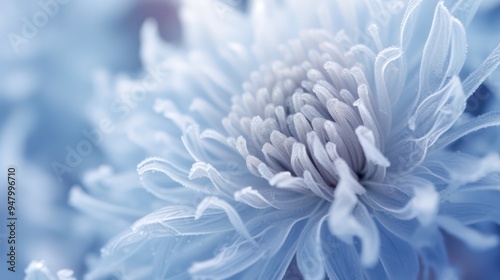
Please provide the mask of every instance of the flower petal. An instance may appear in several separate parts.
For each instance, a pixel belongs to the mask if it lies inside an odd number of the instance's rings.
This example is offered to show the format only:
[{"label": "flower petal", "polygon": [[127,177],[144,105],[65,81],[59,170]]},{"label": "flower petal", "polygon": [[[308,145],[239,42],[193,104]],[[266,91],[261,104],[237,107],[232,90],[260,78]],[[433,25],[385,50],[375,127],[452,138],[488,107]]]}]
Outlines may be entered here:
[{"label": "flower petal", "polygon": [[500,109],[495,111],[491,111],[460,124],[460,125],[453,127],[445,133],[439,139],[436,144],[432,146],[431,150],[439,150],[459,139],[464,136],[481,129],[500,125]]},{"label": "flower petal", "polygon": [[[382,131],[389,131],[392,120],[392,106],[397,102],[405,81],[405,71],[402,58],[402,50],[393,46],[382,51],[377,55],[375,63],[375,74],[376,98],[379,112],[378,119],[381,123]],[[389,72],[389,70],[394,70],[389,67],[394,62],[399,62],[399,71]],[[390,82],[396,74],[399,79],[394,84]]]},{"label": "flower petal", "polygon": [[394,236],[385,229],[381,229],[380,232],[381,241],[380,258],[382,264],[388,276],[388,279],[417,279],[419,268],[419,262],[417,254],[414,248],[408,243]]},{"label": "flower petal", "polygon": [[419,100],[423,100],[428,96],[439,90],[443,85],[447,84],[450,79],[458,74],[462,67],[465,61],[466,49],[466,43],[465,32],[461,23],[452,17],[442,2],[439,2],[436,8],[433,23],[424,49],[420,71]]},{"label": "flower petal", "polygon": [[380,148],[376,147],[373,132],[364,126],[359,126],[355,131],[359,141],[363,149],[364,154],[369,161],[383,167],[389,167],[390,163],[388,159],[384,156],[380,150]]},{"label": "flower petal", "polygon": [[434,186],[428,181],[416,178],[408,179],[408,183],[412,185],[407,187],[413,192],[413,196],[409,202],[403,208],[393,211],[394,216],[403,220],[408,220],[416,218],[424,225],[432,223],[438,211],[439,205],[439,195]]},{"label": "flower petal", "polygon": [[472,225],[478,223],[492,221],[500,225],[500,212],[498,208],[490,205],[485,205],[472,201],[470,202],[465,202],[461,203],[449,202],[441,204],[439,215],[449,217],[459,221],[464,225]]},{"label": "flower petal", "polygon": [[282,247],[295,224],[302,219],[306,218],[308,214],[300,213],[300,210],[289,210],[277,212],[274,210],[268,212],[253,219],[247,223],[247,227],[257,244],[256,246],[247,240],[240,237],[234,240],[228,247],[224,248],[213,258],[200,262],[194,263],[189,270],[192,277],[199,278],[227,278],[241,272],[257,262],[265,256],[270,257],[275,255]]},{"label": "flower petal", "polygon": [[500,43],[490,54],[480,66],[476,69],[464,80],[463,84],[463,88],[467,98],[471,96],[490,74],[496,69],[497,69],[500,64]]},{"label": "flower petal", "polygon": [[210,189],[201,184],[196,184],[195,182],[188,180],[188,173],[189,167],[183,166],[179,163],[174,164],[164,159],[156,157],[152,157],[145,160],[138,164],[137,168],[137,172],[141,175],[147,172],[162,172],[174,181],[179,183],[188,188],[194,189],[206,193],[210,193]]},{"label": "flower petal", "polygon": [[451,11],[452,15],[457,18],[466,26],[468,26],[472,20],[482,2],[482,0],[459,0],[458,2],[454,4]]},{"label": "flower petal", "polygon": [[328,225],[331,232],[340,239],[347,243],[351,243],[354,236],[359,237],[362,242],[361,261],[364,266],[371,266],[375,265],[378,258],[380,242],[377,228],[367,209],[363,204],[359,202],[355,192],[360,187],[355,184],[359,184],[353,177],[346,165],[342,160],[337,160],[335,163],[340,176],[340,180],[335,191],[335,198],[329,211]]},{"label": "flower petal", "polygon": [[409,122],[409,127],[414,133],[416,139],[425,138],[425,141],[428,146],[432,145],[440,135],[450,128],[462,113],[465,108],[465,101],[466,101],[459,78],[454,76],[448,84],[437,92],[429,96],[420,104]]},{"label": "flower petal", "polygon": [[310,218],[308,222],[303,229],[298,241],[298,247],[296,257],[298,267],[305,279],[316,280],[323,280],[326,274],[323,262],[324,258],[322,250],[321,231],[326,215],[322,211]]},{"label": "flower petal", "polygon": [[498,237],[494,235],[486,235],[482,234],[477,231],[465,226],[457,220],[449,217],[440,216],[436,219],[441,228],[448,232],[450,234],[460,239],[473,248],[480,249],[488,249],[497,246],[499,242]]},{"label": "flower petal", "polygon": [[416,166],[423,161],[427,153],[428,148],[434,144],[438,138],[450,128],[460,116],[465,108],[465,97],[462,90],[460,81],[458,77],[453,77],[447,85],[438,91],[429,96],[419,105],[414,114],[410,119],[407,129],[403,131],[400,135],[394,137],[395,143],[390,144],[393,148],[387,151],[387,156],[392,164],[389,170],[394,172],[405,173],[411,170]]},{"label": "flower petal", "polygon": [[199,205],[196,211],[195,215],[195,219],[199,219],[208,208],[217,208],[223,210],[228,216],[229,220],[236,230],[243,236],[252,242],[253,240],[246,228],[240,216],[236,210],[228,203],[221,199],[211,196],[213,197],[206,197]]},{"label": "flower petal", "polygon": [[299,238],[299,234],[300,236],[303,229],[299,226],[294,226],[290,232],[286,240],[278,251],[274,256],[260,260],[251,267],[243,272],[241,276],[237,275],[235,278],[244,280],[265,279],[283,279],[284,276],[295,254]]},{"label": "flower petal", "polygon": [[246,187],[234,193],[234,200],[239,201],[249,205],[255,208],[260,208],[258,209],[266,208],[274,205],[270,202],[264,197],[256,190],[252,189],[252,187]]},{"label": "flower petal", "polygon": [[325,258],[324,263],[327,274],[329,279],[363,279],[364,272],[359,255],[354,245],[344,243],[329,232],[323,230],[321,240],[322,245],[321,246]]},{"label": "flower petal", "polygon": [[[131,234],[147,236],[151,238],[157,238],[165,236],[175,236],[194,235],[214,233],[234,229],[228,219],[228,214],[220,211],[207,211],[202,215],[202,208],[196,210],[190,207],[180,206],[167,206],[147,215],[136,222],[131,227]],[[116,244],[110,247],[116,247]]]}]

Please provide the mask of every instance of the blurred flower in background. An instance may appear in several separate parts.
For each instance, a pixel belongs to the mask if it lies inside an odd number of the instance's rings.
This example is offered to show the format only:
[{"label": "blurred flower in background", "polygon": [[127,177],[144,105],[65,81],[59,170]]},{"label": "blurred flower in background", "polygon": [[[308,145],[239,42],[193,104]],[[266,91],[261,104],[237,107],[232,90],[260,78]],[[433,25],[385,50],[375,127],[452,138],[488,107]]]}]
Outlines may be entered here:
[{"label": "blurred flower in background", "polygon": [[[498,124],[498,71],[493,71],[499,62],[498,1],[401,1],[244,1],[240,0],[188,1],[48,1],[1,2],[5,16],[0,19],[2,35],[0,99],[2,166],[18,165],[20,210],[18,278],[26,267],[27,279],[221,279],[324,279],[386,279],[495,279],[499,278],[498,219],[499,151],[498,128],[475,129]],[[11,279],[13,275],[2,269],[1,278]]]},{"label": "blurred flower in background", "polygon": [[[67,155],[67,147],[73,149],[84,136],[81,131],[93,129],[93,111],[88,109],[95,98],[93,79],[99,69],[106,69],[112,76],[119,72],[134,75],[140,70],[139,47],[139,30],[145,18],[155,17],[170,29],[163,29],[164,38],[173,42],[180,40],[176,14],[175,3],[162,1],[0,1],[0,27],[2,38],[0,42],[0,127],[2,131],[0,140],[1,166],[16,165],[19,170],[17,201],[19,218],[16,275],[12,274],[2,265],[0,279],[23,279],[24,270],[32,260],[41,260],[54,271],[70,267],[81,280],[86,269],[86,256],[90,253],[98,254],[104,241],[94,234],[94,227],[68,203],[69,190],[73,184],[81,184],[83,175],[87,169],[99,166],[107,161],[100,147],[96,146],[93,152],[79,167],[59,178],[52,168],[54,162],[64,162]],[[5,263],[6,236],[2,225],[0,246],[2,254],[2,264]],[[6,189],[1,188],[2,221],[5,221]]]}]

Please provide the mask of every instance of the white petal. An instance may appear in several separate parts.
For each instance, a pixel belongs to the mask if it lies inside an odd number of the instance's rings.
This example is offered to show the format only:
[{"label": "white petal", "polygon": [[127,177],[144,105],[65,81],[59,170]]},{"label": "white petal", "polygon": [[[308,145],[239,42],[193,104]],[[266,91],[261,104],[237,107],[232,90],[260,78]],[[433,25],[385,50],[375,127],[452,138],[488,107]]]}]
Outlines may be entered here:
[{"label": "white petal", "polygon": [[337,159],[336,163],[338,171],[340,175],[340,180],[335,190],[335,198],[329,211],[328,225],[331,232],[344,242],[351,243],[354,236],[360,237],[362,243],[361,260],[364,266],[372,266],[376,264],[380,248],[380,241],[377,228],[366,207],[361,203],[359,203],[355,190],[361,187],[353,177],[349,169],[347,169],[343,161]]},{"label": "white petal", "polygon": [[484,81],[500,64],[500,43],[490,54],[481,65],[477,68],[464,80],[463,85],[464,91],[467,98],[471,96]]},{"label": "white petal", "polygon": [[464,136],[481,129],[500,125],[500,110],[496,110],[484,114],[469,120],[457,126],[453,127],[445,133],[439,139],[432,147],[432,150],[439,150],[459,139]]},{"label": "white petal", "polygon": [[359,126],[355,131],[359,141],[363,149],[365,155],[368,160],[380,166],[385,167],[390,167],[390,162],[383,154],[380,150],[380,148],[376,147],[373,132],[364,126]]},{"label": "white petal", "polygon": [[460,22],[452,17],[442,2],[439,2],[436,8],[433,22],[424,50],[420,71],[419,100],[424,99],[438,90],[453,77],[458,75],[465,61],[466,49],[466,41],[464,28]]},{"label": "white petal", "polygon": [[231,223],[234,227],[239,233],[250,241],[254,243],[253,239],[248,231],[239,214],[233,206],[223,200],[216,197],[207,197],[200,203],[196,211],[195,215],[195,219],[198,220],[208,208],[215,208],[222,209],[227,215]]},{"label": "white petal", "polygon": [[326,274],[323,262],[324,258],[322,250],[321,231],[326,215],[323,213],[319,213],[310,219],[302,231],[299,240],[297,252],[296,256],[297,260],[297,264],[301,272],[305,279],[316,280],[323,280]]},{"label": "white petal", "polygon": [[407,188],[413,192],[413,196],[406,206],[393,212],[396,217],[403,220],[408,220],[416,218],[424,225],[428,225],[433,222],[438,211],[439,203],[439,193],[435,189],[434,185],[427,181],[415,178],[408,179],[409,185],[399,187]]},{"label": "white petal", "polygon": [[455,3],[451,10],[452,15],[457,18],[466,26],[468,26],[474,17],[479,7],[482,2],[482,0],[460,0],[456,3]]},{"label": "white petal", "polygon": [[272,204],[256,190],[252,189],[252,187],[247,187],[237,191],[234,195],[234,200],[239,201],[249,205],[255,208],[260,208],[258,209],[266,208],[272,206]]}]

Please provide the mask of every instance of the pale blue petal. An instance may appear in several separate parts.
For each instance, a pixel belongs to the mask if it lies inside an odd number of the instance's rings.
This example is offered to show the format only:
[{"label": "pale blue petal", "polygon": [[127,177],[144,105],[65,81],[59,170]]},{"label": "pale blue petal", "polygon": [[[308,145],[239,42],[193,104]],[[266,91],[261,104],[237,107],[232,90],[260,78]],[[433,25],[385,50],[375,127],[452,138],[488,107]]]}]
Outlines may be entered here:
[{"label": "pale blue petal", "polygon": [[461,114],[465,108],[465,98],[459,78],[454,76],[447,84],[438,91],[434,92],[421,102],[414,114],[409,122],[409,127],[413,132],[416,139],[424,138],[426,147],[432,145],[437,139],[443,133],[451,127]]},{"label": "pale blue petal", "polygon": [[254,280],[255,279],[282,279],[286,272],[296,252],[299,240],[303,229],[303,223],[299,223],[294,226],[288,235],[288,237],[279,250],[273,257],[265,258],[256,263],[249,269],[240,275],[235,276],[234,279]]},{"label": "pale blue petal", "polygon": [[409,121],[408,128],[396,137],[396,143],[393,143],[392,148],[386,151],[391,164],[389,171],[405,173],[414,168],[424,159],[427,153],[427,149],[444,133],[453,125],[462,113],[465,108],[465,97],[462,90],[460,81],[458,77],[453,77],[445,87],[427,97],[419,106]]},{"label": "pale blue petal", "polygon": [[498,245],[499,241],[497,236],[493,235],[486,235],[479,232],[469,227],[465,226],[457,220],[449,217],[440,216],[437,218],[437,222],[441,228],[450,234],[458,238],[470,246],[476,249],[489,249],[494,247]]},{"label": "pale blue petal", "polygon": [[263,196],[256,190],[252,189],[252,187],[247,187],[235,192],[234,196],[234,200],[242,202],[246,204],[255,208],[261,209],[269,207],[274,207],[278,208],[275,203],[268,200]]},{"label": "pale blue petal", "polygon": [[[405,82],[405,67],[401,49],[394,47],[386,48],[378,54],[375,61],[375,79],[377,106],[378,114],[378,119],[381,126],[381,130],[387,133],[392,122],[392,106],[398,101]],[[398,75],[394,77],[390,67],[391,63],[398,64]]]},{"label": "pale blue petal", "polygon": [[[433,13],[429,11],[436,10],[436,4],[439,0],[431,0],[427,1],[417,0],[409,0],[407,5],[407,9],[401,22],[401,27],[399,44],[402,48],[405,54],[413,54],[411,55],[405,55],[408,62],[408,75],[417,75],[420,68],[424,62],[422,60],[422,55],[424,47],[426,43],[433,20]],[[413,93],[415,89],[411,89]],[[410,89],[407,84],[407,89]]]},{"label": "pale blue petal", "polygon": [[495,110],[466,121],[452,128],[442,135],[438,141],[430,148],[433,150],[439,150],[459,139],[464,136],[481,129],[500,125],[500,110]]},{"label": "pale blue petal", "polygon": [[323,262],[325,258],[321,249],[322,244],[321,235],[321,231],[326,217],[325,213],[319,212],[319,213],[310,218],[308,222],[303,229],[298,241],[298,246],[296,259],[298,267],[303,276],[307,280],[322,280],[325,278],[326,274]]},{"label": "pale blue petal", "polygon": [[257,244],[251,242],[241,237],[236,239],[229,246],[224,248],[212,258],[204,261],[195,263],[190,267],[189,271],[192,276],[196,278],[227,278],[241,272],[257,262],[262,258],[274,256],[282,247],[293,226],[299,221],[305,217],[300,215],[298,211],[286,211],[283,215],[279,215],[271,211],[266,214],[256,218],[247,223],[247,227]]},{"label": "pale blue petal", "polygon": [[412,178],[410,182],[412,183],[406,186],[403,184],[398,187],[407,188],[412,194],[412,197],[405,206],[400,209],[393,209],[392,212],[395,217],[404,220],[410,220],[415,218],[425,226],[431,224],[434,220],[439,208],[439,203],[440,197],[433,184],[428,181],[416,178]]},{"label": "pale blue petal", "polygon": [[373,132],[364,126],[358,126],[355,131],[360,144],[363,150],[365,158],[367,160],[365,168],[365,176],[370,179],[375,181],[379,180],[385,176],[386,167],[390,167],[390,162],[385,156],[381,148],[376,146],[375,138]]},{"label": "pale blue petal", "polygon": [[351,243],[354,236],[361,238],[363,246],[361,254],[361,258],[363,265],[369,267],[375,265],[377,260],[379,250],[380,242],[376,226],[365,205],[359,202],[356,193],[357,189],[362,187],[355,185],[359,184],[352,176],[351,172],[343,160],[337,160],[335,163],[340,175],[340,181],[335,191],[335,198],[330,208],[329,212],[328,225],[331,232],[340,239],[347,243]]},{"label": "pale blue petal", "polygon": [[424,49],[420,71],[419,100],[423,100],[438,90],[447,83],[450,79],[458,74],[465,61],[466,45],[465,32],[461,23],[452,17],[441,1],[436,8],[433,23]]},{"label": "pale blue petal", "polygon": [[419,226],[419,224],[415,219],[406,221],[397,219],[393,216],[393,214],[387,211],[375,211],[374,215],[378,222],[386,228],[386,229],[397,237],[410,243]]},{"label": "pale blue petal", "polygon": [[500,212],[498,208],[490,205],[481,204],[476,202],[469,202],[459,203],[449,202],[441,204],[440,211],[440,215],[452,218],[460,221],[464,225],[471,225],[483,222],[493,221],[500,225]]},{"label": "pale blue petal", "polygon": [[208,208],[214,208],[223,210],[226,214],[229,220],[235,229],[237,231],[243,236],[253,243],[253,239],[250,234],[247,230],[239,214],[234,207],[225,201],[216,197],[206,197],[199,205],[196,211],[195,215],[195,219],[199,219]]},{"label": "pale blue petal", "polygon": [[417,279],[419,268],[419,262],[416,250],[411,244],[394,236],[388,231],[384,229],[380,229],[381,243],[380,256],[380,260],[384,269],[388,276],[388,279]]},{"label": "pale blue petal", "polygon": [[432,270],[438,277],[440,280],[442,276],[439,274],[447,273],[447,269],[450,265],[444,240],[442,234],[436,227],[432,226],[425,228],[419,228],[414,232],[413,237],[410,243],[419,253],[420,258],[423,267],[422,272],[424,279],[428,279],[430,276],[429,274]]},{"label": "pale blue petal", "polygon": [[329,279],[341,280],[344,279],[364,279],[364,268],[362,267],[360,258],[358,252],[353,244],[347,244],[337,238],[327,231],[322,231],[321,239],[322,243],[321,247],[325,258],[324,262],[326,271]]},{"label": "pale blue petal", "polygon": [[464,80],[463,84],[463,88],[465,93],[467,97],[470,97],[484,81],[500,64],[500,43],[489,55],[480,66],[476,69]]},{"label": "pale blue petal", "polygon": [[165,159],[159,158],[148,158],[142,162],[137,166],[137,170],[140,176],[146,172],[159,172],[163,173],[176,182],[186,187],[205,193],[211,193],[210,188],[202,184],[189,180],[189,171],[188,171],[190,167],[186,165],[174,164]]},{"label": "pale blue petal", "polygon": [[472,20],[482,2],[482,0],[459,0],[453,7],[451,10],[452,15],[458,19],[466,26],[468,26]]}]

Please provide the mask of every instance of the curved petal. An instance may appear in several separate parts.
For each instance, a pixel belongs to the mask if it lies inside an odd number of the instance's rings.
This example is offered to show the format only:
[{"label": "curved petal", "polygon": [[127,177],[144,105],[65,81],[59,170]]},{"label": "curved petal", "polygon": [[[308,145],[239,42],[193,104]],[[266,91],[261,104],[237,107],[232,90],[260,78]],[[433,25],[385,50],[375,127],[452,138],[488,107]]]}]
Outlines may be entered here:
[{"label": "curved petal", "polygon": [[[194,235],[215,233],[234,229],[227,217],[227,214],[221,211],[205,211],[204,215],[197,210],[190,207],[180,206],[169,206],[160,209],[144,217],[133,224],[130,230],[126,235],[149,236],[149,238],[157,238],[167,236],[175,236]],[[110,250],[113,250],[122,243],[122,238],[118,237],[115,242],[110,242]]]},{"label": "curved petal", "polygon": [[324,258],[322,250],[321,231],[324,222],[326,218],[326,214],[322,211],[309,219],[302,232],[298,240],[298,245],[296,258],[298,267],[305,279],[312,280],[324,280],[326,273],[323,262]]},{"label": "curved petal", "polygon": [[[152,213],[133,224],[131,228],[113,239],[102,250],[102,259],[88,276],[92,279],[102,277],[114,272],[122,266],[130,276],[145,279],[154,277],[150,273],[159,273],[172,277],[185,274],[193,261],[200,260],[209,256],[222,245],[221,241],[230,236],[236,239],[242,236],[238,233],[230,234],[234,229],[226,213],[220,210],[208,209],[197,220],[197,211],[191,207],[179,206],[169,206]],[[241,210],[239,214],[245,214]]]},{"label": "curved petal", "polygon": [[454,4],[451,11],[452,15],[457,18],[466,26],[468,26],[472,20],[482,2],[482,0],[459,0],[458,2]]},{"label": "curved petal", "polygon": [[408,181],[412,183],[409,187],[413,193],[413,195],[409,202],[401,209],[393,210],[393,215],[398,218],[404,220],[409,220],[416,218],[424,225],[428,225],[433,222],[439,207],[439,193],[435,189],[433,184],[425,180],[414,178]]},{"label": "curved petal", "polygon": [[423,53],[420,71],[419,100],[423,100],[433,93],[437,91],[453,77],[457,75],[461,69],[465,61],[466,49],[466,42],[465,31],[461,23],[457,19],[453,18],[442,2],[439,2],[436,8],[432,25]]},{"label": "curved petal", "polygon": [[321,237],[322,244],[321,246],[324,257],[324,264],[327,274],[330,279],[364,279],[364,268],[362,267],[360,257],[354,245],[345,243],[337,238],[327,231],[323,231]]},{"label": "curved petal", "polygon": [[223,200],[216,197],[207,197],[201,202],[196,210],[195,219],[198,220],[208,208],[217,208],[222,210],[226,213],[229,220],[234,227],[239,233],[250,241],[254,242],[250,234],[247,230],[238,212],[228,203]]},{"label": "curved petal", "polygon": [[464,136],[481,129],[500,125],[500,110],[495,110],[484,114],[469,120],[455,127],[453,127],[441,136],[437,142],[430,148],[433,150],[439,150],[443,148]]},{"label": "curved petal", "polygon": [[450,279],[444,276],[453,272],[450,266],[448,255],[442,233],[436,226],[430,226],[428,227],[419,227],[414,234],[410,244],[418,251],[421,262],[421,274],[424,279],[429,279],[432,271],[432,274],[436,275],[437,279]]},{"label": "curved petal", "polygon": [[137,168],[137,172],[141,175],[147,172],[161,172],[168,176],[174,181],[179,183],[188,188],[200,191],[204,193],[210,193],[210,189],[206,186],[202,184],[199,184],[188,179],[188,174],[189,167],[185,168],[179,163],[174,164],[164,159],[156,157],[152,157],[145,160],[138,164]]},{"label": "curved petal", "polygon": [[498,208],[490,205],[486,205],[475,202],[469,202],[459,203],[447,202],[441,204],[440,209],[439,215],[449,217],[459,221],[464,225],[470,225],[483,222],[493,221],[500,225],[500,212]]},{"label": "curved petal", "polygon": [[270,207],[274,205],[264,197],[256,190],[252,189],[252,187],[246,187],[234,193],[234,200],[242,202],[255,208],[259,208],[260,209]]},{"label": "curved petal", "polygon": [[208,178],[219,192],[228,196],[232,197],[234,193],[238,191],[239,187],[228,180],[221,175],[219,171],[215,169],[212,165],[204,162],[197,162],[193,164],[193,165],[189,173],[189,179],[191,180],[199,178]]},{"label": "curved petal", "polygon": [[413,131],[415,139],[425,139],[426,148],[431,145],[437,140],[437,138],[450,128],[462,113],[465,108],[466,99],[462,89],[462,86],[460,80],[456,75],[447,84],[438,91],[434,92],[421,102],[414,114],[409,122],[409,128]]},{"label": "curved petal", "polygon": [[493,235],[485,235],[469,227],[465,226],[457,220],[452,218],[443,216],[438,216],[437,221],[440,227],[450,234],[460,239],[473,248],[480,249],[487,249],[492,248],[498,245],[499,241],[497,236]]},{"label": "curved petal", "polygon": [[273,256],[281,249],[287,238],[291,233],[292,229],[299,221],[308,217],[310,213],[305,213],[299,209],[282,211],[274,210],[270,211],[253,219],[246,224],[250,233],[254,238],[256,245],[245,239],[240,237],[232,241],[229,246],[224,248],[212,258],[201,262],[194,263],[188,271],[194,278],[228,278],[241,272],[257,262],[265,256],[269,257]]},{"label": "curved petal", "polygon": [[453,126],[462,113],[465,108],[466,101],[459,78],[454,76],[448,84],[422,101],[409,121],[408,128],[394,138],[393,142],[388,144],[394,148],[387,150],[387,155],[392,164],[389,170],[401,173],[405,173],[411,170],[423,161],[427,153],[428,148],[433,145],[440,136]]},{"label": "curved petal", "polygon": [[363,149],[365,155],[368,160],[380,166],[385,167],[389,167],[390,163],[386,157],[382,153],[378,147],[376,147],[373,132],[364,126],[358,126],[355,131],[359,141]]},{"label": "curved petal", "polygon": [[497,69],[500,64],[500,43],[490,54],[481,65],[464,80],[463,85],[464,91],[467,98],[471,96],[490,74],[496,69]]},{"label": "curved petal", "polygon": [[260,260],[251,267],[242,273],[242,275],[237,275],[235,279],[249,280],[260,279],[282,279],[286,272],[296,252],[298,243],[302,230],[302,225],[296,225],[291,230],[286,240],[274,256]]},{"label": "curved petal", "polygon": [[418,279],[419,262],[416,250],[408,243],[400,239],[381,227],[379,227],[381,240],[380,259],[384,269],[388,275],[388,279]]},{"label": "curved petal", "polygon": [[375,265],[378,258],[380,242],[377,228],[367,209],[363,204],[359,202],[354,189],[360,188],[355,184],[359,184],[352,176],[346,164],[341,160],[337,160],[335,163],[340,176],[340,180],[335,191],[335,198],[329,211],[328,225],[331,232],[340,239],[348,244],[352,243],[352,239],[355,235],[360,238],[362,242],[361,261],[364,266],[371,266]]},{"label": "curved petal", "polygon": [[[385,132],[389,131],[392,120],[392,105],[397,102],[400,92],[404,84],[404,65],[401,59],[402,53],[401,49],[394,47],[390,47],[382,51],[377,55],[375,63],[375,79],[377,106],[379,111],[378,118],[379,122],[381,122],[381,129]],[[385,73],[392,69],[389,67],[393,61],[399,61],[400,63],[398,71],[393,71],[399,74],[398,80],[395,85],[387,84],[388,80],[391,79],[389,74],[394,74],[392,73]],[[389,86],[391,90],[387,90]]]},{"label": "curved petal", "polygon": [[387,230],[399,238],[408,242],[412,242],[411,241],[419,226],[419,222],[415,219],[406,221],[397,219],[394,218],[393,214],[387,211],[374,211],[374,216],[380,224],[384,226]]}]

